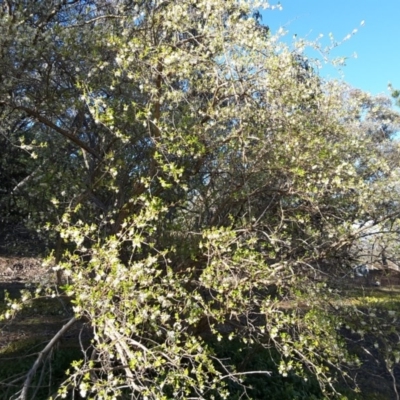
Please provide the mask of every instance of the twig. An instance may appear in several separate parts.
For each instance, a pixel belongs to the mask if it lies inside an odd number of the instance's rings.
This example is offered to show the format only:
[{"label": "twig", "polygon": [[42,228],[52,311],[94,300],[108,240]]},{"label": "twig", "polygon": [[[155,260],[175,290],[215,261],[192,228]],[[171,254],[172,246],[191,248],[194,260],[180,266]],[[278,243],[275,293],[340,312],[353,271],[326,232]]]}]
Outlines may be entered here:
[{"label": "twig", "polygon": [[391,367],[390,369],[387,365],[387,369],[392,379],[393,387],[396,396],[396,400],[399,400],[400,398],[397,388],[397,385],[396,378],[394,374],[394,371]]}]

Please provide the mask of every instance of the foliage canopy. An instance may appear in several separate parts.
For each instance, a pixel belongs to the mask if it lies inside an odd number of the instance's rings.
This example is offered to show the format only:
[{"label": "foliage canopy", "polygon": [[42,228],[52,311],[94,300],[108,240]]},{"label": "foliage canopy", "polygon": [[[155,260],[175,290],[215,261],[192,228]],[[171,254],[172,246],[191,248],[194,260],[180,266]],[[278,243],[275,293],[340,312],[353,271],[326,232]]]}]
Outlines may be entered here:
[{"label": "foliage canopy", "polygon": [[[391,140],[400,119],[386,99],[372,97],[340,82],[322,80],[302,52],[301,45],[289,48],[260,23],[256,9],[268,3],[231,0],[129,1],[125,0],[36,2],[20,0],[0,3],[0,85],[1,141],[7,143],[6,158],[16,152],[15,162],[0,160],[0,190],[6,194],[0,204],[5,222],[10,216],[10,206],[47,238],[49,246],[58,247],[55,266],[63,292],[72,300],[74,318],[88,321],[94,336],[79,362],[74,363],[57,396],[68,397],[71,390],[78,389],[82,397],[101,399],[231,398],[233,392],[246,391],[245,377],[252,373],[315,376],[325,394],[336,393],[331,381],[332,369],[341,367],[347,353],[336,332],[341,322],[325,302],[324,287],[314,278],[337,275],[344,264],[350,265],[357,256],[354,250],[365,225],[394,224],[398,214],[397,144]],[[222,358],[212,343],[234,340],[239,352],[257,348],[270,353],[275,366],[263,371],[248,371],[245,364]],[[17,300],[6,316],[10,316],[22,306]],[[29,379],[19,395],[27,399]],[[7,176],[3,172],[11,163],[12,171]]]}]

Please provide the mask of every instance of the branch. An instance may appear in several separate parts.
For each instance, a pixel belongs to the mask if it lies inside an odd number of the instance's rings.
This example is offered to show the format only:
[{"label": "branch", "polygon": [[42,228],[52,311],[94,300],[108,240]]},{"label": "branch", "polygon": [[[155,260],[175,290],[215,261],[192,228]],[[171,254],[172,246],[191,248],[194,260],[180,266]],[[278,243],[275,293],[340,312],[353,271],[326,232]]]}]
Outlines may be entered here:
[{"label": "branch", "polygon": [[30,116],[34,118],[45,125],[59,133],[89,153],[93,155],[96,159],[101,159],[100,155],[93,149],[70,132],[58,126],[50,120],[42,115],[37,111],[24,106],[18,106],[17,108],[26,112]]},{"label": "branch", "polygon": [[63,326],[46,346],[40,353],[34,364],[30,370],[27,375],[20,395],[17,400],[26,400],[28,395],[28,391],[30,387],[31,382],[35,374],[41,363],[46,356],[56,343],[61,337],[77,320],[77,318],[73,317]]},{"label": "branch", "polygon": [[231,378],[235,376],[251,375],[260,374],[264,374],[270,376],[271,376],[272,372],[270,371],[261,370],[259,371],[251,371],[234,373],[230,373],[219,378],[221,380],[228,378]]},{"label": "branch", "polygon": [[41,167],[43,166],[43,163],[39,166],[30,174],[17,184],[12,191],[12,193],[16,193],[31,180],[41,171]]},{"label": "branch", "polygon": [[[133,373],[129,364],[129,360],[134,359],[134,355],[128,346],[125,340],[126,338],[118,332],[111,322],[107,321],[106,324],[109,328],[108,335],[113,342],[118,352],[121,362],[127,367],[123,369],[125,370],[126,375],[131,381],[131,386],[135,391],[142,392],[145,388],[137,385],[135,382],[135,378]],[[144,346],[136,342],[135,344],[140,346],[143,351],[143,348],[147,350]]]}]

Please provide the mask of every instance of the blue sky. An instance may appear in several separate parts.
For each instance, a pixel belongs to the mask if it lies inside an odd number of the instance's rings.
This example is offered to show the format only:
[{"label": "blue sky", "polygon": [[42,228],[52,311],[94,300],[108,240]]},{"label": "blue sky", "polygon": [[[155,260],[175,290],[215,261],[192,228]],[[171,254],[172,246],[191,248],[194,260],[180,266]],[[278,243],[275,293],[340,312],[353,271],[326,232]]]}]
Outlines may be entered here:
[{"label": "blue sky", "polygon": [[[268,25],[274,33],[281,27],[288,31],[285,40],[291,42],[293,35],[313,40],[323,33],[322,44],[330,44],[329,33],[333,33],[335,40],[340,41],[355,28],[359,31],[350,39],[332,51],[331,56],[336,57],[342,56],[347,57],[346,65],[343,69],[344,79],[353,86],[375,94],[389,94],[387,87],[390,81],[396,89],[400,89],[400,0],[281,0],[282,10],[267,11],[262,13],[263,23]],[[323,66],[320,74],[325,77],[340,77],[339,73],[329,66]],[[271,5],[278,2],[270,0]],[[316,53],[309,52],[311,57]],[[364,25],[360,26],[361,21],[364,21]],[[357,54],[356,59],[353,54]]]}]

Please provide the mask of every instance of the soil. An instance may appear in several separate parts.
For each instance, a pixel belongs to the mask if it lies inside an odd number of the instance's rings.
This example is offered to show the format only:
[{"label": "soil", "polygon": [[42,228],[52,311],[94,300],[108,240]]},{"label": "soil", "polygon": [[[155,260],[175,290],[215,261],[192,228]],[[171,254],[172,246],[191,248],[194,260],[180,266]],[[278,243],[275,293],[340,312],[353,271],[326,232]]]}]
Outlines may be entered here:
[{"label": "soil", "polygon": [[42,267],[42,260],[37,257],[30,257],[18,256],[14,257],[8,256],[0,256],[0,301],[4,300],[4,289],[11,290],[13,293],[22,288],[27,284],[32,284],[37,283],[48,276],[48,268]]}]

